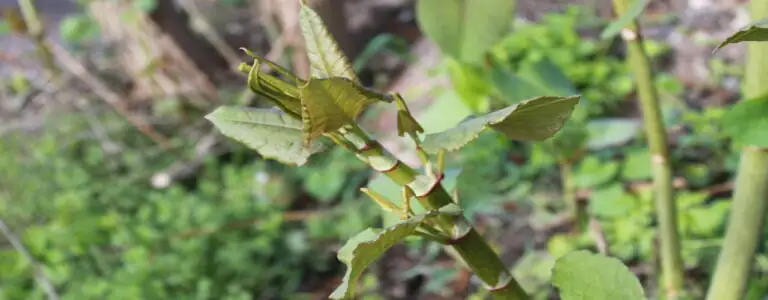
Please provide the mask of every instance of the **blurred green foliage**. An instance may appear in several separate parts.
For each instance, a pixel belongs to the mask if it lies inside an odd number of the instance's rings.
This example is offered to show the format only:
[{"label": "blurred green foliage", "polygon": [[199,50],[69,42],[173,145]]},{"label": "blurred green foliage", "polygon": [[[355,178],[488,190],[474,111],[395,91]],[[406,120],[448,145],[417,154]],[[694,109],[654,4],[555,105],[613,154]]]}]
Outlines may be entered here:
[{"label": "blurred green foliage", "polygon": [[[295,173],[284,172],[281,166],[255,159],[239,148],[224,161],[209,157],[192,183],[179,183],[162,190],[153,189],[146,180],[153,171],[178,159],[170,153],[136,150],[151,149],[150,144],[115,116],[102,120],[107,124],[122,126],[120,131],[109,136],[122,144],[119,152],[106,152],[98,141],[82,137],[86,124],[81,118],[73,116],[48,125],[55,128],[37,139],[21,135],[3,139],[0,148],[0,216],[16,230],[26,246],[56,286],[64,299],[283,299],[292,295],[313,276],[336,272],[334,248],[319,246],[347,238],[374,221],[375,213],[368,201],[359,201],[355,186],[367,179],[361,163],[353,158],[345,159],[335,151]],[[0,299],[43,299],[45,295],[36,287],[29,263],[9,245],[2,244],[0,253]],[[287,209],[301,199],[302,191],[295,186],[304,186],[307,193],[310,215],[296,220],[285,219]],[[330,204],[337,201],[343,202],[339,209],[331,209]]]}]

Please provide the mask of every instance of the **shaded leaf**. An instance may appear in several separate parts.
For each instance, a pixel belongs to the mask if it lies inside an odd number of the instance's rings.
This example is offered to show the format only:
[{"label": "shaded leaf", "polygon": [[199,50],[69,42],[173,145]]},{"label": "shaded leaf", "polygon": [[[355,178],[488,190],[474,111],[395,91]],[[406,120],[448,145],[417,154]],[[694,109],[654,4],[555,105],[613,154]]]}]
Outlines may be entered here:
[{"label": "shaded leaf", "polygon": [[560,67],[554,63],[551,59],[545,57],[534,63],[536,64],[524,65],[520,70],[520,75],[537,84],[547,91],[545,94],[555,96],[565,96],[578,94],[578,90],[576,89],[571,81]]},{"label": "shaded leaf", "polygon": [[318,141],[311,143],[309,147],[303,147],[302,140],[301,121],[274,110],[239,107],[222,106],[206,116],[222,133],[230,138],[234,139],[257,151],[261,155],[267,158],[275,159],[283,163],[294,165],[303,165],[310,155],[321,151],[325,148],[324,144]]},{"label": "shaded leaf", "polygon": [[477,138],[480,133],[489,127],[501,132],[510,139],[519,140],[540,141],[550,137],[560,130],[578,102],[580,96],[560,97],[545,96],[524,101],[517,105],[512,105],[489,114],[462,122],[453,128],[442,132],[426,135],[422,146],[426,151],[434,153],[442,149],[449,150],[456,150]]},{"label": "shaded leaf", "polygon": [[768,147],[768,96],[758,98],[741,102],[732,106],[723,118],[723,131],[731,137],[734,142],[741,144],[762,147]]},{"label": "shaded leaf", "polygon": [[641,126],[641,122],[633,119],[619,118],[604,118],[590,121],[587,124],[588,138],[587,147],[591,150],[595,150],[622,145],[630,141],[640,132]]},{"label": "shaded leaf", "polygon": [[714,51],[716,51],[728,45],[743,42],[747,42],[754,41],[761,42],[768,41],[768,18],[767,18],[756,21],[749,25],[742,28],[722,42]]},{"label": "shaded leaf", "polygon": [[493,67],[490,72],[491,81],[503,100],[504,99],[506,103],[512,104],[516,104],[524,100],[533,98],[540,95],[546,94],[545,89],[540,86],[533,83],[528,79],[520,76],[509,70],[499,67]]},{"label": "shaded leaf", "polygon": [[305,41],[308,55],[311,67],[311,72],[312,76],[319,78],[344,77],[355,82],[359,82],[347,58],[340,49],[337,43],[328,31],[319,15],[307,5],[302,4],[300,11],[300,25]]},{"label": "shaded leaf", "polygon": [[556,261],[552,273],[552,281],[559,291],[562,300],[580,300],[584,299],[595,300],[638,300],[645,299],[643,288],[635,275],[618,259],[591,253],[587,251],[576,251],[568,254]]},{"label": "shaded leaf", "polygon": [[424,215],[420,215],[398,223],[384,230],[369,228],[350,239],[338,252],[338,259],[348,266],[342,282],[334,291],[330,296],[331,299],[350,299],[354,298],[357,280],[358,280],[367,266],[376,260],[390,248],[404,239],[416,230],[419,225],[424,219]]},{"label": "shaded leaf", "polygon": [[311,79],[300,91],[301,97],[303,126],[305,143],[314,138],[320,137],[324,133],[332,132],[347,124],[352,123],[366,105],[376,102],[378,100],[367,97],[361,93],[354,82],[346,78],[337,77],[326,79]]},{"label": "shaded leaf", "polygon": [[626,12],[624,12],[621,16],[606,27],[601,33],[600,38],[603,39],[608,39],[612,38],[621,32],[625,28],[626,28],[640,16],[650,1],[648,0],[634,0],[630,5]]},{"label": "shaded leaf", "polygon": [[509,31],[510,23],[514,17],[514,1],[506,0],[418,0],[416,4],[417,21],[421,30],[433,41],[438,45],[442,52],[463,62],[474,63],[479,63],[487,51]]}]

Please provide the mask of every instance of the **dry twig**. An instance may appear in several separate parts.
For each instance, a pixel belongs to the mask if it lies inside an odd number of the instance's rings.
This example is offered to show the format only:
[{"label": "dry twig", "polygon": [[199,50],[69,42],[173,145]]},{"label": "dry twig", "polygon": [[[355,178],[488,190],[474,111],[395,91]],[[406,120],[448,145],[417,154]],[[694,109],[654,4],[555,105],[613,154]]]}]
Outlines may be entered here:
[{"label": "dry twig", "polygon": [[154,130],[150,124],[135,115],[132,114],[122,100],[119,94],[110,89],[110,87],[99,78],[90,74],[86,68],[65,49],[58,45],[53,45],[52,49],[55,57],[62,65],[65,69],[83,82],[98,96],[134,125],[138,130],[150,138],[164,149],[168,149],[170,146],[168,139]]}]

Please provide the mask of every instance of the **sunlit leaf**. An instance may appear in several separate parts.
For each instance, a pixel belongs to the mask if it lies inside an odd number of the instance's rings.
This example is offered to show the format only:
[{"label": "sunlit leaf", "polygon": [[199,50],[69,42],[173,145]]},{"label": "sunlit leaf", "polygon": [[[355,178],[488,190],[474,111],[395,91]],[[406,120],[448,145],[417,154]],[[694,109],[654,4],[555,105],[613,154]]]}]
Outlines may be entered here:
[{"label": "sunlit leaf", "polygon": [[630,5],[627,11],[623,13],[620,17],[607,26],[601,33],[600,38],[603,39],[608,39],[612,38],[621,32],[622,29],[626,28],[640,16],[650,1],[648,0],[634,0]]},{"label": "sunlit leaf", "polygon": [[222,133],[230,138],[234,139],[255,150],[261,155],[267,158],[271,158],[287,164],[296,165],[303,165],[312,154],[322,151],[326,147],[319,141],[315,141],[305,148],[302,143],[302,122],[276,110],[239,107],[222,106],[206,116]]},{"label": "sunlit leaf", "polygon": [[590,214],[600,218],[605,218],[605,219],[626,217],[624,216],[636,209],[640,201],[633,195],[625,192],[623,186],[617,183],[613,184],[608,186],[595,189],[590,197],[590,203],[589,208]]},{"label": "sunlit leaf", "polygon": [[744,101],[734,105],[730,109],[723,118],[723,131],[727,134],[736,142],[741,144],[762,147],[768,147],[768,95],[760,98]]},{"label": "sunlit leaf", "polygon": [[637,277],[618,259],[584,251],[576,251],[568,254],[556,261],[552,273],[552,281],[559,291],[561,300],[580,300],[584,299],[595,300],[645,300],[644,291]]},{"label": "sunlit leaf", "polygon": [[641,150],[631,151],[627,152],[622,169],[622,178],[628,180],[643,180],[651,178],[651,154],[646,148]]},{"label": "sunlit leaf", "polygon": [[589,121],[587,124],[588,138],[587,147],[592,150],[595,150],[622,145],[628,142],[637,136],[641,128],[641,123],[639,120],[623,118],[603,118]]},{"label": "sunlit leaf", "polygon": [[514,1],[506,0],[418,0],[416,4],[417,21],[421,30],[433,41],[438,45],[442,52],[463,62],[474,63],[479,63],[487,51],[510,30],[510,23],[514,17]]},{"label": "sunlit leaf", "polygon": [[476,138],[487,128],[492,128],[502,133],[510,139],[530,141],[540,141],[550,137],[560,130],[578,102],[580,96],[560,97],[545,96],[524,101],[517,105],[512,105],[489,114],[462,122],[453,128],[442,132],[427,135],[422,145],[426,151],[434,153],[442,149],[451,151],[459,149]]},{"label": "sunlit leaf", "polygon": [[348,266],[342,282],[330,296],[331,299],[350,299],[354,298],[356,287],[356,283],[367,266],[376,260],[390,248],[404,239],[409,235],[414,232],[419,225],[424,220],[424,215],[420,215],[398,223],[384,230],[369,228],[349,240],[338,252],[338,259]]},{"label": "sunlit leaf", "polygon": [[347,124],[352,123],[366,105],[374,103],[379,100],[367,97],[360,92],[357,84],[347,78],[337,77],[326,79],[312,79],[304,86],[300,89],[302,110],[302,119],[304,123],[304,137],[305,141],[311,140],[320,136],[324,133],[332,132]]},{"label": "sunlit leaf", "polygon": [[722,42],[714,51],[716,51],[728,45],[743,42],[747,42],[754,41],[761,42],[768,41],[768,18],[767,18],[756,21],[749,25],[742,28]]},{"label": "sunlit leaf", "polygon": [[348,60],[339,47],[335,40],[328,31],[319,15],[307,5],[302,4],[300,11],[300,25],[305,41],[308,55],[311,67],[311,72],[312,76],[319,78],[344,77],[355,82],[359,82]]},{"label": "sunlit leaf", "polygon": [[582,161],[574,175],[574,183],[577,187],[584,188],[598,186],[606,183],[614,179],[618,173],[621,165],[615,161],[602,162],[597,158],[593,156],[588,156]]}]

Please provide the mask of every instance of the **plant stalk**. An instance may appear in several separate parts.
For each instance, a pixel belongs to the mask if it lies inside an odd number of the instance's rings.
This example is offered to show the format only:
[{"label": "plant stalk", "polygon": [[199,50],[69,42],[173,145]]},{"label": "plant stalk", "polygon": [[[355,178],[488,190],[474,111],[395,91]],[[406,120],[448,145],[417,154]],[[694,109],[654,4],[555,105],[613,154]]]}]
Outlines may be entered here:
[{"label": "plant stalk", "polygon": [[586,230],[589,221],[585,210],[579,203],[577,195],[577,189],[573,177],[573,165],[569,162],[563,162],[560,164],[561,182],[563,189],[563,197],[575,224],[578,232],[583,232]]},{"label": "plant stalk", "polygon": [[[768,149],[747,145],[741,154],[739,170],[736,178],[730,216],[722,249],[717,262],[707,296],[707,300],[731,299],[740,299],[744,296],[752,269],[754,255],[762,237],[768,205]],[[768,91],[764,80],[768,80],[768,43],[762,42],[748,42],[748,47],[744,85],[744,99],[751,99],[765,95]],[[768,16],[768,0],[753,0],[750,4],[750,9],[753,20],[758,20]]]},{"label": "plant stalk", "polygon": [[54,57],[47,40],[45,38],[44,26],[38,15],[37,9],[34,4],[34,0],[18,0],[21,13],[27,28],[27,34],[31,40],[35,43],[38,55],[42,62],[44,68],[50,77],[54,77],[58,75],[59,71],[55,63]]},{"label": "plant stalk", "polygon": [[[676,299],[683,290],[683,266],[680,251],[680,243],[677,218],[677,210],[672,182],[672,174],[667,145],[667,136],[658,99],[658,92],[654,86],[652,73],[649,59],[643,47],[643,39],[638,22],[636,21],[623,30],[622,37],[628,46],[628,59],[638,86],[638,96],[641,103],[646,134],[650,149],[656,210],[659,226],[659,232],[661,248],[661,279],[667,299]],[[613,4],[616,15],[623,15],[629,7],[629,0],[613,0]]]},{"label": "plant stalk", "polygon": [[[460,227],[457,223],[462,222],[469,226],[468,231],[457,239],[451,241],[452,245],[447,247],[458,255],[465,265],[473,271],[485,284],[495,299],[514,300],[528,300],[529,296],[511,274],[497,254],[477,231],[469,225],[469,221],[462,217],[458,220],[447,217],[442,217],[435,220],[442,231],[450,235],[455,234],[455,229]],[[438,182],[435,187],[427,194],[417,198],[421,205],[429,210],[436,209],[453,203],[451,196]],[[397,161],[394,168],[381,172],[400,185],[406,185],[412,183],[418,174],[416,171],[401,161]],[[383,156],[394,157],[376,141],[371,139],[358,128],[354,133],[358,138],[366,142],[368,150],[359,152],[362,156]]]}]

